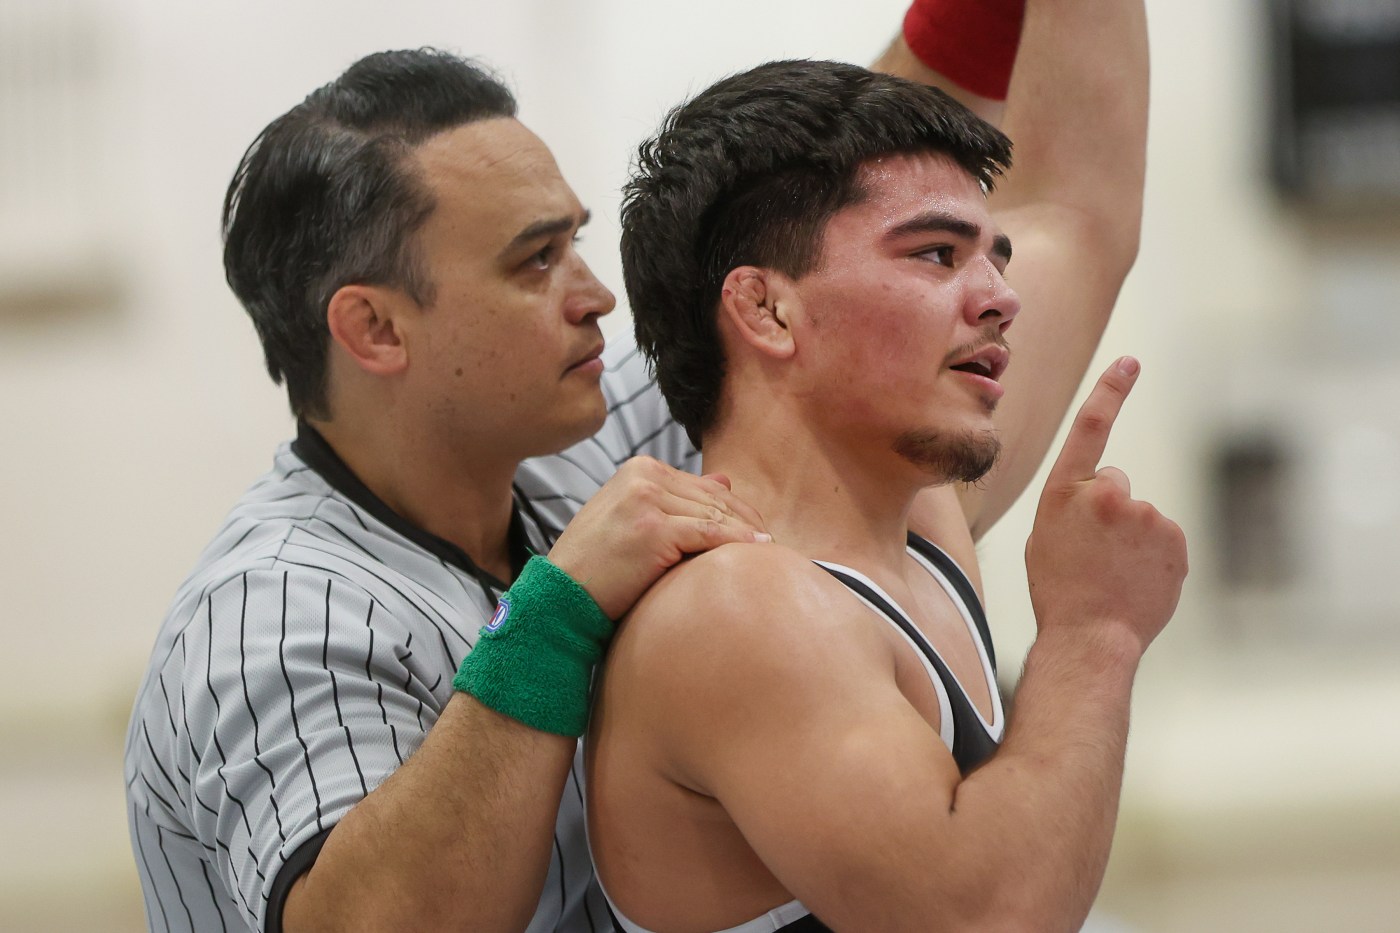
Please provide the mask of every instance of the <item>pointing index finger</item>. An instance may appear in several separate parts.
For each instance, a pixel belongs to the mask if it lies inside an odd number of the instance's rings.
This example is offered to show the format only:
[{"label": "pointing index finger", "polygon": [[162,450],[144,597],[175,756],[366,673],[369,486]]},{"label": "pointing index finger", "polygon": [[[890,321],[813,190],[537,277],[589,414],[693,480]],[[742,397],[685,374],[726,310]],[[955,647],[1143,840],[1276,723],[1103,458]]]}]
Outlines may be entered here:
[{"label": "pointing index finger", "polygon": [[1110,433],[1123,403],[1136,381],[1140,368],[1138,361],[1132,357],[1121,357],[1099,379],[1075,417],[1060,453],[1050,473],[1050,478],[1056,482],[1068,483],[1093,479],[1105,450]]}]

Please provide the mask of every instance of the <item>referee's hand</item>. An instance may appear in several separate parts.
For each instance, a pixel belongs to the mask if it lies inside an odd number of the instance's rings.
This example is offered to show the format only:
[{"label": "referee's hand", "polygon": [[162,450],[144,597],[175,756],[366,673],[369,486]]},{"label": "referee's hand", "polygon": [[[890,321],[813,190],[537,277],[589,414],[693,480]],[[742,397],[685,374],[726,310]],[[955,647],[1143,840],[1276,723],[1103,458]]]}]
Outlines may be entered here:
[{"label": "referee's hand", "polygon": [[550,551],[548,559],[584,587],[610,619],[620,619],[665,571],[689,554],[702,552],[730,542],[750,543],[769,540],[761,516],[731,491],[728,478],[720,474],[698,476],[676,469],[648,456],[629,459],[570,522]]}]

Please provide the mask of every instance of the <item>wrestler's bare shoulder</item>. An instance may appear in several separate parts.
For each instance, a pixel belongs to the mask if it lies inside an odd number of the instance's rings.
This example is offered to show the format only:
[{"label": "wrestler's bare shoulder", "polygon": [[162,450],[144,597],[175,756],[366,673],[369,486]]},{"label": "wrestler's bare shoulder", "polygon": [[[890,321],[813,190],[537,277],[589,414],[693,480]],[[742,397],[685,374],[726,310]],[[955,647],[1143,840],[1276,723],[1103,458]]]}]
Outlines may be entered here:
[{"label": "wrestler's bare shoulder", "polygon": [[757,649],[764,643],[812,638],[817,631],[845,628],[860,615],[861,607],[844,588],[807,557],[780,544],[735,544],[724,545],[686,560],[663,576],[636,605],[622,629],[634,638],[646,632],[646,640],[703,637],[708,642],[721,635]]}]

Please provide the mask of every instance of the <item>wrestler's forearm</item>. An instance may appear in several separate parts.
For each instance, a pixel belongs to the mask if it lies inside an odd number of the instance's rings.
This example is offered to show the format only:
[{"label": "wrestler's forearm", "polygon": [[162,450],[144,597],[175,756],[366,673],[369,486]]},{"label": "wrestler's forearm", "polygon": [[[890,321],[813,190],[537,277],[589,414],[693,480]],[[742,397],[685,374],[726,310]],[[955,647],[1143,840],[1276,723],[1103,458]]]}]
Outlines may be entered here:
[{"label": "wrestler's forearm", "polygon": [[1002,126],[1014,143],[1014,167],[999,185],[991,203],[996,212],[1043,204],[1075,211],[1096,229],[1103,228],[1102,240],[1108,253],[1098,261],[1116,260],[1127,272],[1137,251],[1145,173],[1148,104],[1149,58],[1145,9],[1141,0],[1027,0],[1019,54],[1009,92]]},{"label": "wrestler's forearm", "polygon": [[1091,905],[1105,869],[1117,816],[1132,687],[1141,657],[1175,612],[1187,567],[1186,543],[1180,528],[1147,502],[1131,498],[1128,477],[1116,468],[1099,466],[1113,426],[1138,373],[1136,361],[1124,357],[1104,372],[1072,423],[1061,452],[1048,475],[1026,551],[1027,576],[1039,634],[1028,656],[1004,742],[988,763],[955,786],[947,811],[956,830],[951,850],[991,880],[989,910],[1004,899],[1015,917],[1051,919],[1025,928],[1076,930]]},{"label": "wrestler's forearm", "polygon": [[1131,638],[1101,632],[1055,630],[1038,640],[1028,656],[1005,741],[993,758],[957,786],[952,803],[952,825],[960,828],[957,848],[963,858],[986,869],[990,883],[981,890],[996,893],[983,907],[994,917],[1023,920],[1027,925],[1005,928],[1077,931],[1091,907],[1103,877],[1116,824],[1128,727],[1130,693],[1141,650]]},{"label": "wrestler's forearm", "polygon": [[534,913],[547,872],[559,802],[576,747],[575,739],[536,731],[483,706],[466,694],[456,694],[417,751],[396,773],[354,807],[330,834],[314,865],[293,887],[284,907],[283,928],[288,933],[313,933],[317,931],[464,930],[516,933],[525,929]]}]

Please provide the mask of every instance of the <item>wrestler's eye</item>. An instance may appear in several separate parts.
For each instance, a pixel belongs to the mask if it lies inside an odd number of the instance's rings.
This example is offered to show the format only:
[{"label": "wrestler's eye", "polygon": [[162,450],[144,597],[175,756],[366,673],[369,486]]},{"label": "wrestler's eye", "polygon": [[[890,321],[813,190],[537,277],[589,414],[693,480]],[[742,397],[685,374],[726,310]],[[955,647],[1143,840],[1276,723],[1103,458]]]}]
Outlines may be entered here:
[{"label": "wrestler's eye", "polygon": [[952,266],[954,255],[954,247],[950,245],[940,245],[924,250],[917,254],[921,258],[929,260],[941,265]]}]

